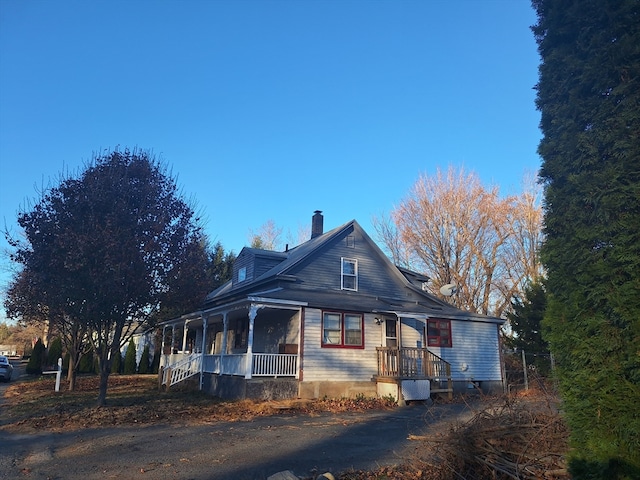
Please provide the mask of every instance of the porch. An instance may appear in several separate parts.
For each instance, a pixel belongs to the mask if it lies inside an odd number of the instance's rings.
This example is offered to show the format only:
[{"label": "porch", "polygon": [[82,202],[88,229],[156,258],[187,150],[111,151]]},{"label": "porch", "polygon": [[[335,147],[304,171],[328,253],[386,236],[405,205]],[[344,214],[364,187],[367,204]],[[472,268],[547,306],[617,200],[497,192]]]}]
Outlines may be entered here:
[{"label": "porch", "polygon": [[218,312],[198,312],[194,315],[180,318],[164,325],[162,355],[160,365],[163,371],[160,384],[166,388],[199,374],[199,387],[202,391],[205,381],[212,376],[247,380],[256,379],[299,379],[299,355],[300,307],[288,305],[270,305],[251,303],[240,308],[229,309]]},{"label": "porch", "polygon": [[281,378],[283,377],[298,378],[298,354],[290,354],[248,353],[240,354],[225,354],[179,353],[164,356],[161,385],[168,388],[197,374],[209,374],[235,376],[246,379],[261,377]]},{"label": "porch", "polygon": [[429,393],[447,393],[448,397],[452,399],[453,391],[453,385],[451,373],[451,365],[447,362],[427,349],[418,347],[377,347],[377,374],[374,379],[379,383],[395,383],[400,385],[405,381],[429,381]]}]

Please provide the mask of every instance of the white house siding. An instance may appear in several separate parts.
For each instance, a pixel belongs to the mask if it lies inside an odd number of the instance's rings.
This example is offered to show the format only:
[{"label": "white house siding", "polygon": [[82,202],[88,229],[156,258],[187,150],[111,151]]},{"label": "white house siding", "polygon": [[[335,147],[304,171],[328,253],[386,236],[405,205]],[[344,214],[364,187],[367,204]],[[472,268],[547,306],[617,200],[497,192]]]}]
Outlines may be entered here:
[{"label": "white house siding", "polygon": [[411,318],[402,317],[401,320],[401,333],[400,331],[402,347],[417,348],[424,348],[424,331],[425,325],[424,321]]},{"label": "white house siding", "polygon": [[321,344],[322,336],[321,327],[322,323],[321,319],[322,311],[318,309],[306,309],[305,314],[303,370],[303,377],[305,382],[327,381],[346,382],[371,381],[372,377],[377,374],[377,364],[376,347],[380,345],[380,326],[376,324],[372,315],[365,315],[364,320],[365,349],[343,348],[322,348]]},{"label": "white house siding", "polygon": [[501,381],[500,358],[499,348],[498,329],[497,324],[485,322],[476,322],[451,320],[452,348],[441,348],[428,347],[431,351],[451,364],[452,380],[457,381]]}]

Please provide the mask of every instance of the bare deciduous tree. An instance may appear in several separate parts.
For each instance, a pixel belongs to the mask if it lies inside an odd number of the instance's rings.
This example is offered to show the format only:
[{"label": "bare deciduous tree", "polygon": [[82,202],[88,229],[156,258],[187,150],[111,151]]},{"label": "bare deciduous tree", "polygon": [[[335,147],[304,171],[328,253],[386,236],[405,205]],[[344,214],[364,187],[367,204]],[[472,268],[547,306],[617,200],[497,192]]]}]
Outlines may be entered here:
[{"label": "bare deciduous tree", "polygon": [[283,241],[283,228],[277,226],[274,220],[269,219],[255,231],[250,228],[248,239],[249,237],[251,247],[260,249],[278,251],[283,250],[289,245],[295,246],[309,240],[311,231],[310,226],[298,226],[297,239],[289,229]]},{"label": "bare deciduous tree", "polygon": [[500,316],[509,307],[513,295],[521,291],[526,281],[537,277],[540,269],[536,256],[541,234],[541,209],[535,191],[528,191],[521,195],[501,198],[497,187],[485,188],[476,174],[450,166],[446,172],[438,170],[434,176],[421,175],[408,194],[388,217],[375,218],[373,224],[379,238],[396,264],[424,273],[430,277],[432,293],[442,297],[438,289],[445,284],[452,283],[458,286],[458,292],[448,300],[458,307],[475,312]]}]

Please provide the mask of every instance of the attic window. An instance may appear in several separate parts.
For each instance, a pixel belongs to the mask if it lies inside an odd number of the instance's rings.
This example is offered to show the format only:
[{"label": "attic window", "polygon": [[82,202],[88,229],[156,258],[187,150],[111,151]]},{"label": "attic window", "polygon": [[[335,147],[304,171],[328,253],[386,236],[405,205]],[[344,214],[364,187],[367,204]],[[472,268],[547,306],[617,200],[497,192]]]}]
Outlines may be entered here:
[{"label": "attic window", "polygon": [[354,235],[349,235],[345,237],[345,241],[346,247],[351,248],[355,248],[355,239]]},{"label": "attic window", "polygon": [[357,274],[358,276],[357,267],[357,260],[345,258],[341,258],[341,289],[348,290],[357,291],[358,287]]},{"label": "attic window", "polygon": [[247,272],[247,270],[246,265],[245,267],[241,267],[238,271],[238,282],[242,282],[246,280]]}]

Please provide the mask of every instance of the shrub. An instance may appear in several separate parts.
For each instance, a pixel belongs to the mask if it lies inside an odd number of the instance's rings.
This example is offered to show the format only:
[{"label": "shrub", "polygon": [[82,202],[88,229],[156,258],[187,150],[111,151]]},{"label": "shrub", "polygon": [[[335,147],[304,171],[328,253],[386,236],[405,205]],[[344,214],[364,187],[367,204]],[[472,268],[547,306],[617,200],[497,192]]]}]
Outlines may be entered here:
[{"label": "shrub", "polygon": [[46,364],[53,367],[57,370],[58,359],[62,357],[62,343],[61,338],[57,337],[51,341],[49,345]]},{"label": "shrub", "polygon": [[118,374],[122,372],[123,361],[122,356],[120,352],[119,352],[117,353],[116,353],[112,360],[110,373],[114,374]]},{"label": "shrub", "polygon": [[131,339],[128,345],[125,356],[124,365],[124,374],[135,374],[137,370],[136,353],[136,345],[133,339]]},{"label": "shrub", "polygon": [[146,374],[150,373],[150,364],[149,366],[150,358],[150,350],[149,345],[145,345],[140,361],[138,368],[138,373],[142,374]]},{"label": "shrub", "polygon": [[95,371],[94,364],[94,356],[92,350],[83,355],[80,359],[78,369],[78,373],[92,373]]},{"label": "shrub", "polygon": [[45,348],[41,340],[39,338],[34,346],[34,347],[26,368],[26,374],[42,374],[42,367],[45,357]]}]

